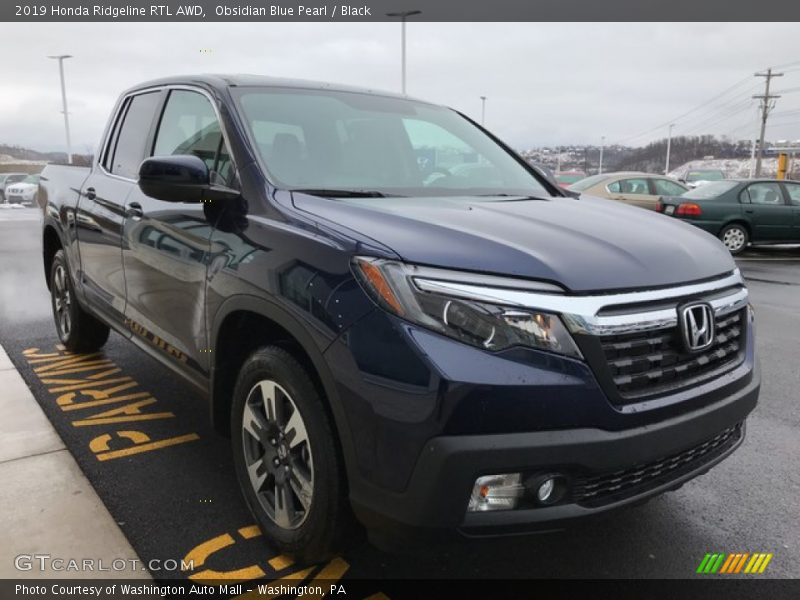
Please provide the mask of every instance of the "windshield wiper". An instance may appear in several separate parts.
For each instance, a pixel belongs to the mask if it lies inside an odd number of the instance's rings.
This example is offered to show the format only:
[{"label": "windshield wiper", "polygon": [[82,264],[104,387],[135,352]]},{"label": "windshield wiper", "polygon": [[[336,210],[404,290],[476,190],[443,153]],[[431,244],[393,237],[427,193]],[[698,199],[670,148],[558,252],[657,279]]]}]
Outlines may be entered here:
[{"label": "windshield wiper", "polygon": [[329,197],[356,198],[374,198],[397,197],[402,197],[396,194],[389,194],[375,190],[349,189],[336,189],[314,188],[308,189],[293,189],[289,191],[318,196]]},{"label": "windshield wiper", "polygon": [[498,193],[494,193],[490,194],[477,194],[472,197],[490,197],[512,198],[520,200],[550,200],[553,198],[551,197],[536,196],[528,194],[520,194]]}]

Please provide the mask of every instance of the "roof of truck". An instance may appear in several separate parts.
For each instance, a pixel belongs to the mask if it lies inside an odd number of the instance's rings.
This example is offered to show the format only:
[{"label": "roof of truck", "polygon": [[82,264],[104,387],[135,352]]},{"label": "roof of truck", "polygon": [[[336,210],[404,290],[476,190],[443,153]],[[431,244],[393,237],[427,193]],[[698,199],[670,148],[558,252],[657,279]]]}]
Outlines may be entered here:
[{"label": "roof of truck", "polygon": [[341,91],[410,99],[420,102],[431,103],[397,93],[374,89],[326,82],[248,74],[194,74],[188,75],[170,76],[143,82],[126,90],[125,94],[138,90],[168,85],[193,85],[220,90],[233,87],[271,87],[307,89]]}]

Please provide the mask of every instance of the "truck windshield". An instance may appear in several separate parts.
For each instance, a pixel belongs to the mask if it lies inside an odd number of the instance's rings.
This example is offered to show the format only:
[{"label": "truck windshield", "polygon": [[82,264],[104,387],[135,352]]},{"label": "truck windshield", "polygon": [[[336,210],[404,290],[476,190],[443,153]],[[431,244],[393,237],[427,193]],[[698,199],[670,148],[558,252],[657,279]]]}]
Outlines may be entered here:
[{"label": "truck windshield", "polygon": [[235,88],[233,92],[253,145],[260,156],[272,182],[287,189],[314,190],[320,195],[370,194],[376,196],[550,196],[545,188],[526,168],[481,130],[453,110],[413,100],[354,92],[287,88]]}]

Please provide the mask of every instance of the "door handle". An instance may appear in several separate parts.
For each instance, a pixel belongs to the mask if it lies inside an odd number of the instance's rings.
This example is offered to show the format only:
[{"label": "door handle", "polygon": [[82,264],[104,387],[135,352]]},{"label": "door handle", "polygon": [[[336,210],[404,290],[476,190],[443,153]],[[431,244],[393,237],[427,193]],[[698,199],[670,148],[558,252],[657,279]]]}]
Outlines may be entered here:
[{"label": "door handle", "polygon": [[85,195],[87,199],[92,200],[96,199],[96,192],[95,188],[91,187],[90,187],[85,190]]},{"label": "door handle", "polygon": [[751,214],[755,212],[754,211],[753,209],[745,209],[745,213]]},{"label": "door handle", "polygon": [[141,205],[137,202],[131,202],[127,204],[125,212],[126,216],[136,220],[140,219],[144,215],[143,210]]}]

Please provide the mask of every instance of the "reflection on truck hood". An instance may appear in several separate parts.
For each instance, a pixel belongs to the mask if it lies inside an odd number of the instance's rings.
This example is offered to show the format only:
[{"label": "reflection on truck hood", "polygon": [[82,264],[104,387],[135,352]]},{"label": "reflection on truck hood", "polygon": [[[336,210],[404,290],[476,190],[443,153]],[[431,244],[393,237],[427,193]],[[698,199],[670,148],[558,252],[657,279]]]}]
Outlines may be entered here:
[{"label": "reflection on truck hood", "polygon": [[294,193],[294,206],[327,221],[329,226],[341,226],[377,241],[391,249],[406,262],[558,282],[573,291],[587,291],[657,287],[713,277],[734,269],[735,265],[727,250],[712,236],[694,227],[646,210],[592,197],[527,200],[476,198],[472,197],[329,199]]}]

